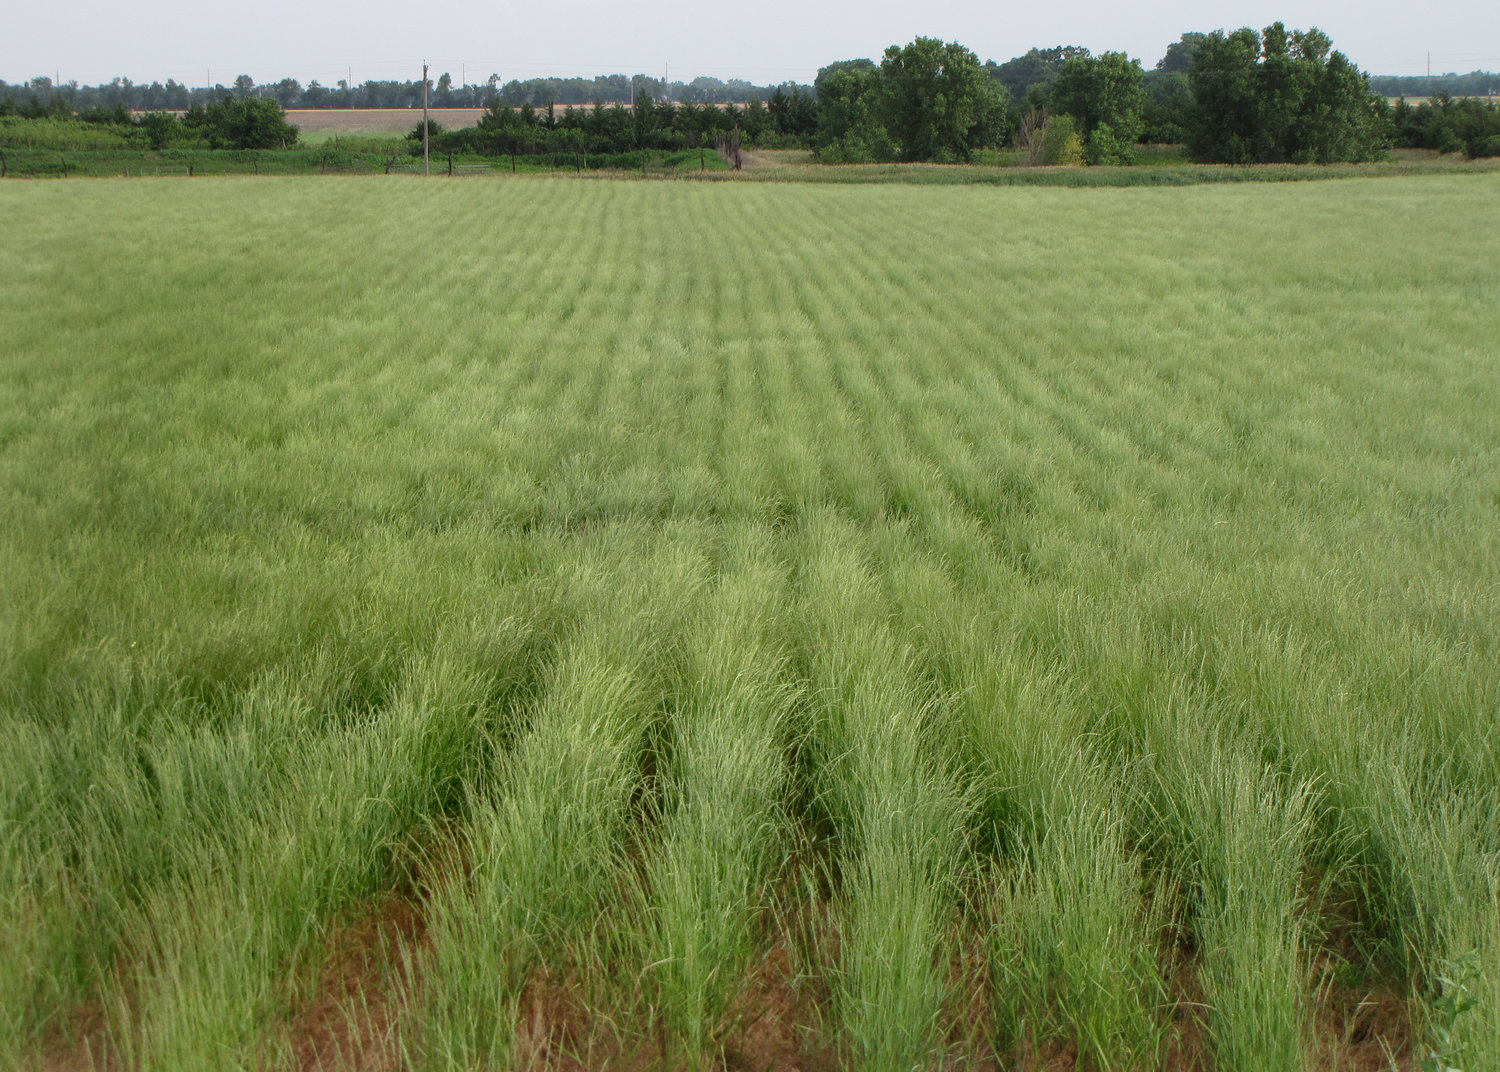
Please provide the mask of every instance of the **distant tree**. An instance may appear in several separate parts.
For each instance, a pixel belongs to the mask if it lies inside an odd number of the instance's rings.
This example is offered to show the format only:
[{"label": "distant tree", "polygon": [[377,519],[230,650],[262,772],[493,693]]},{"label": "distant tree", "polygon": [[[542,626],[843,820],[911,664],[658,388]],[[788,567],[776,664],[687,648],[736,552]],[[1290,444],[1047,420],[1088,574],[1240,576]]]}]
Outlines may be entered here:
[{"label": "distant tree", "polygon": [[1050,87],[1069,59],[1091,56],[1090,50],[1081,46],[1061,45],[1046,49],[1033,48],[1023,55],[1000,64],[990,61],[985,66],[986,73],[994,80],[1005,87],[1010,100],[1023,100],[1032,86]]},{"label": "distant tree", "polygon": [[331,89],[322,85],[315,79],[310,81],[302,95],[300,103],[302,107],[310,109],[325,109],[331,107],[333,102]]},{"label": "distant tree", "polygon": [[298,136],[297,128],[287,123],[281,105],[275,100],[254,97],[240,98],[230,97],[212,102],[206,107],[191,107],[183,120],[184,126],[196,132],[208,141],[211,149],[263,149],[286,148],[295,144]]},{"label": "distant tree", "polygon": [[1086,163],[1084,143],[1078,132],[1074,116],[1062,114],[1049,117],[1041,129],[1041,163],[1050,166],[1076,166]]},{"label": "distant tree", "polygon": [[[414,126],[405,136],[406,140],[415,142],[418,148],[414,151],[420,152],[420,147],[424,139],[424,120],[419,119]],[[429,118],[425,121],[427,139],[430,143],[435,142],[440,135],[444,132],[444,128],[440,122]]]},{"label": "distant tree", "polygon": [[770,122],[768,110],[759,96],[751,96],[739,117],[740,123],[746,137],[752,143],[758,140],[768,128]]},{"label": "distant tree", "polygon": [[1357,70],[1342,53],[1332,52],[1330,39],[1318,30],[1289,32],[1278,21],[1258,35],[1249,28],[1209,34],[1197,47],[1188,77],[1193,101],[1187,120],[1190,155],[1203,162],[1244,163],[1289,161],[1316,163],[1369,160],[1381,153],[1389,141],[1389,124],[1384,100],[1370,93],[1367,76]]},{"label": "distant tree", "polygon": [[241,96],[248,96],[254,93],[256,86],[254,80],[249,76],[244,73],[236,77],[232,88],[235,93]]},{"label": "distant tree", "polygon": [[173,113],[164,111],[148,112],[138,118],[137,125],[145,131],[149,145],[154,151],[164,150],[182,131],[181,123]]},{"label": "distant tree", "polygon": [[895,149],[880,117],[880,69],[868,58],[831,63],[820,70],[814,84],[817,98],[817,125],[812,144],[820,160],[832,163],[855,163],[894,159]]},{"label": "distant tree", "polygon": [[1445,153],[1462,151],[1471,158],[1500,156],[1500,107],[1475,98],[1455,98],[1445,92],[1431,100],[1414,107],[1404,100],[1398,102],[1393,112],[1394,143],[1400,147],[1430,149]]},{"label": "distant tree", "polygon": [[1154,69],[1165,74],[1187,74],[1190,69],[1197,50],[1207,38],[1206,34],[1199,32],[1189,32],[1183,34],[1179,40],[1168,46],[1162,59],[1157,62]]},{"label": "distant tree", "polygon": [[303,90],[300,84],[296,79],[284,78],[271,89],[276,100],[284,109],[295,107],[301,102]]},{"label": "distant tree", "polygon": [[1146,103],[1143,113],[1144,128],[1140,140],[1149,143],[1184,143],[1187,138],[1188,117],[1193,102],[1187,75],[1179,72],[1165,73],[1159,70],[1145,72],[1143,85],[1146,95]]},{"label": "distant tree", "polygon": [[452,103],[453,84],[450,73],[445,71],[440,75],[435,88],[435,99],[438,107],[449,107]]},{"label": "distant tree", "polygon": [[1144,131],[1144,115],[1147,99],[1142,87],[1143,73],[1140,63],[1119,52],[1107,52],[1098,57],[1075,56],[1067,61],[1050,89],[1050,108],[1054,113],[1072,115],[1078,122],[1080,136],[1089,146],[1100,127],[1106,131],[1086,154],[1089,163],[1126,164],[1133,162],[1132,146]]},{"label": "distant tree", "polygon": [[892,46],[885,51],[880,70],[880,113],[902,160],[969,161],[975,149],[994,140],[1004,127],[1006,101],[994,80],[988,77],[975,54],[958,43],[919,37],[907,46]]}]

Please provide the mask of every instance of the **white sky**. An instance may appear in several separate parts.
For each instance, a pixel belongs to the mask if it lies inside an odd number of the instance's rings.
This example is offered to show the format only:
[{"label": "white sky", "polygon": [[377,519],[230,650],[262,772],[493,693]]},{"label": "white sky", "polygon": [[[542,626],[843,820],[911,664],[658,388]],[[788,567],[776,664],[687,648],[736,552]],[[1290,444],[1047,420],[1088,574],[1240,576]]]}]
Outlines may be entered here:
[{"label": "white sky", "polygon": [[0,78],[15,84],[41,74],[93,85],[120,75],[141,83],[172,78],[190,85],[229,83],[242,72],[261,82],[290,77],[332,85],[352,68],[353,79],[418,79],[424,56],[439,73],[481,82],[493,71],[503,78],[661,72],[667,63],[673,80],[705,74],[764,83],[811,80],[820,66],[838,59],[879,56],[885,47],[920,35],[960,41],[984,59],[1003,61],[1034,47],[1073,43],[1100,51],[1124,50],[1150,68],[1184,31],[1263,26],[1279,19],[1292,28],[1320,27],[1360,67],[1376,74],[1425,74],[1430,51],[1432,73],[1500,70],[1500,4],[1492,0],[1453,0],[1424,4],[1386,0],[1160,0],[1063,0],[1059,3],[1002,4],[960,0],[902,3],[891,0],[759,0],[753,3],[687,5],[660,0],[616,0],[612,3],[498,4],[475,0],[395,3],[390,0],[264,0],[251,4],[147,0],[129,4],[99,0],[42,0],[9,5],[0,34]]}]

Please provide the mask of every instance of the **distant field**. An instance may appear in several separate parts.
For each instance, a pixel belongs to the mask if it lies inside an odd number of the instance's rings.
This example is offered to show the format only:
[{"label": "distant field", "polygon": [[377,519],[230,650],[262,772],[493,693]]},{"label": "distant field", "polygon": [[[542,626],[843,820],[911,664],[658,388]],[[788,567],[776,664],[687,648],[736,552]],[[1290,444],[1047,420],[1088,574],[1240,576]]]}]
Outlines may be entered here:
[{"label": "distant field", "polygon": [[[334,135],[370,135],[403,134],[417,127],[421,117],[421,108],[411,109],[314,109],[290,110],[286,112],[287,122],[297,126],[302,137],[315,141]],[[475,125],[485,109],[434,109],[429,109],[429,117],[446,128],[460,128]]]},{"label": "distant field", "polygon": [[368,178],[0,183],[0,740],[0,1067],[60,1069],[921,1068],[1245,1070],[1500,1068],[1500,310],[1495,295],[1497,175],[1114,190],[525,179],[466,183]]}]

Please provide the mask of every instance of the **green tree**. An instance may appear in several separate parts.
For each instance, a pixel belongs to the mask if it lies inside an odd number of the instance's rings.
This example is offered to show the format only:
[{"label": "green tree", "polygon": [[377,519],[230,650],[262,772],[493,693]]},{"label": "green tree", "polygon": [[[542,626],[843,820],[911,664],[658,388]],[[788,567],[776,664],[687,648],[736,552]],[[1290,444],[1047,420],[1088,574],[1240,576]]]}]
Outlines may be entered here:
[{"label": "green tree", "polygon": [[1288,32],[1278,21],[1258,35],[1246,27],[1227,35],[1219,30],[1207,36],[1196,49],[1188,78],[1193,101],[1187,119],[1189,153],[1199,161],[1228,163],[1287,162],[1323,163],[1368,160],[1378,156],[1388,144],[1390,124],[1384,101],[1370,92],[1368,77],[1356,69],[1342,53],[1332,52],[1330,39],[1318,29]]},{"label": "green tree", "polygon": [[1064,114],[1049,117],[1041,129],[1040,163],[1049,166],[1076,166],[1086,163],[1084,144],[1077,131],[1075,119],[1071,115]]},{"label": "green tree", "polygon": [[832,163],[858,163],[893,159],[895,151],[879,115],[880,69],[867,58],[831,64],[821,69],[815,81],[817,108],[817,125],[812,144],[820,160]]},{"label": "green tree", "polygon": [[166,148],[182,129],[182,125],[173,113],[162,111],[148,112],[137,120],[137,125],[145,131],[149,143],[152,149],[158,151]]},{"label": "green tree", "polygon": [[184,126],[195,131],[207,140],[211,149],[272,149],[287,148],[297,144],[298,128],[286,122],[284,110],[276,100],[256,97],[236,98],[231,96],[211,103],[205,108],[191,107],[182,120]]},{"label": "green tree", "polygon": [[1132,146],[1142,135],[1147,98],[1143,88],[1144,73],[1139,63],[1121,52],[1107,52],[1098,57],[1075,57],[1068,60],[1051,87],[1050,106],[1053,113],[1073,115],[1078,122],[1080,136],[1089,143],[1102,128],[1098,146],[1086,153],[1089,163],[1125,164],[1133,162]]},{"label": "green tree", "polygon": [[905,47],[893,45],[885,51],[880,72],[879,113],[903,160],[969,161],[975,149],[993,141],[1005,126],[1005,99],[998,84],[987,75],[974,53],[956,42],[945,43],[937,39],[919,37]]},{"label": "green tree", "polygon": [[1187,138],[1188,116],[1192,101],[1188,77],[1194,55],[1208,35],[1190,31],[1170,45],[1153,70],[1145,72],[1142,83],[1147,99],[1143,113],[1144,129],[1141,135],[1141,141],[1159,143],[1184,143]]},{"label": "green tree", "polygon": [[1183,33],[1178,41],[1169,45],[1163,57],[1155,66],[1155,70],[1165,74],[1181,74],[1186,75],[1191,68],[1193,59],[1198,49],[1206,38],[1206,34],[1199,32]]},{"label": "green tree", "polygon": [[985,64],[986,74],[1006,88],[1009,100],[1022,100],[1033,86],[1050,87],[1068,60],[1077,57],[1086,57],[1091,54],[1089,49],[1081,46],[1062,45],[1047,49],[1033,48],[1023,55],[998,65],[991,61]]}]

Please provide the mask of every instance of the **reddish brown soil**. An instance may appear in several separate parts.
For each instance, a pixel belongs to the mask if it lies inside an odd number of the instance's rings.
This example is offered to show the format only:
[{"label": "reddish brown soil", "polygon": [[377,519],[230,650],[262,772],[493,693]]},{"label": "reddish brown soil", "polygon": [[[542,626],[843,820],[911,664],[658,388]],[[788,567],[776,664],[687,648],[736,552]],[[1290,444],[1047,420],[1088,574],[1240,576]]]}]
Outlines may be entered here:
[{"label": "reddish brown soil", "polygon": [[316,992],[294,1013],[289,1028],[296,1067],[304,1072],[331,1072],[335,1069],[358,1069],[367,1072],[391,1072],[402,1067],[399,1032],[402,997],[411,983],[400,950],[413,948],[419,943],[425,928],[419,904],[407,898],[392,896],[363,917],[339,929],[332,935]]},{"label": "reddish brown soil", "polygon": [[108,1022],[102,1004],[95,999],[74,1010],[67,1024],[57,1026],[47,1032],[43,1039],[41,1067],[47,1072],[114,1072],[121,1066],[110,1040]]}]

